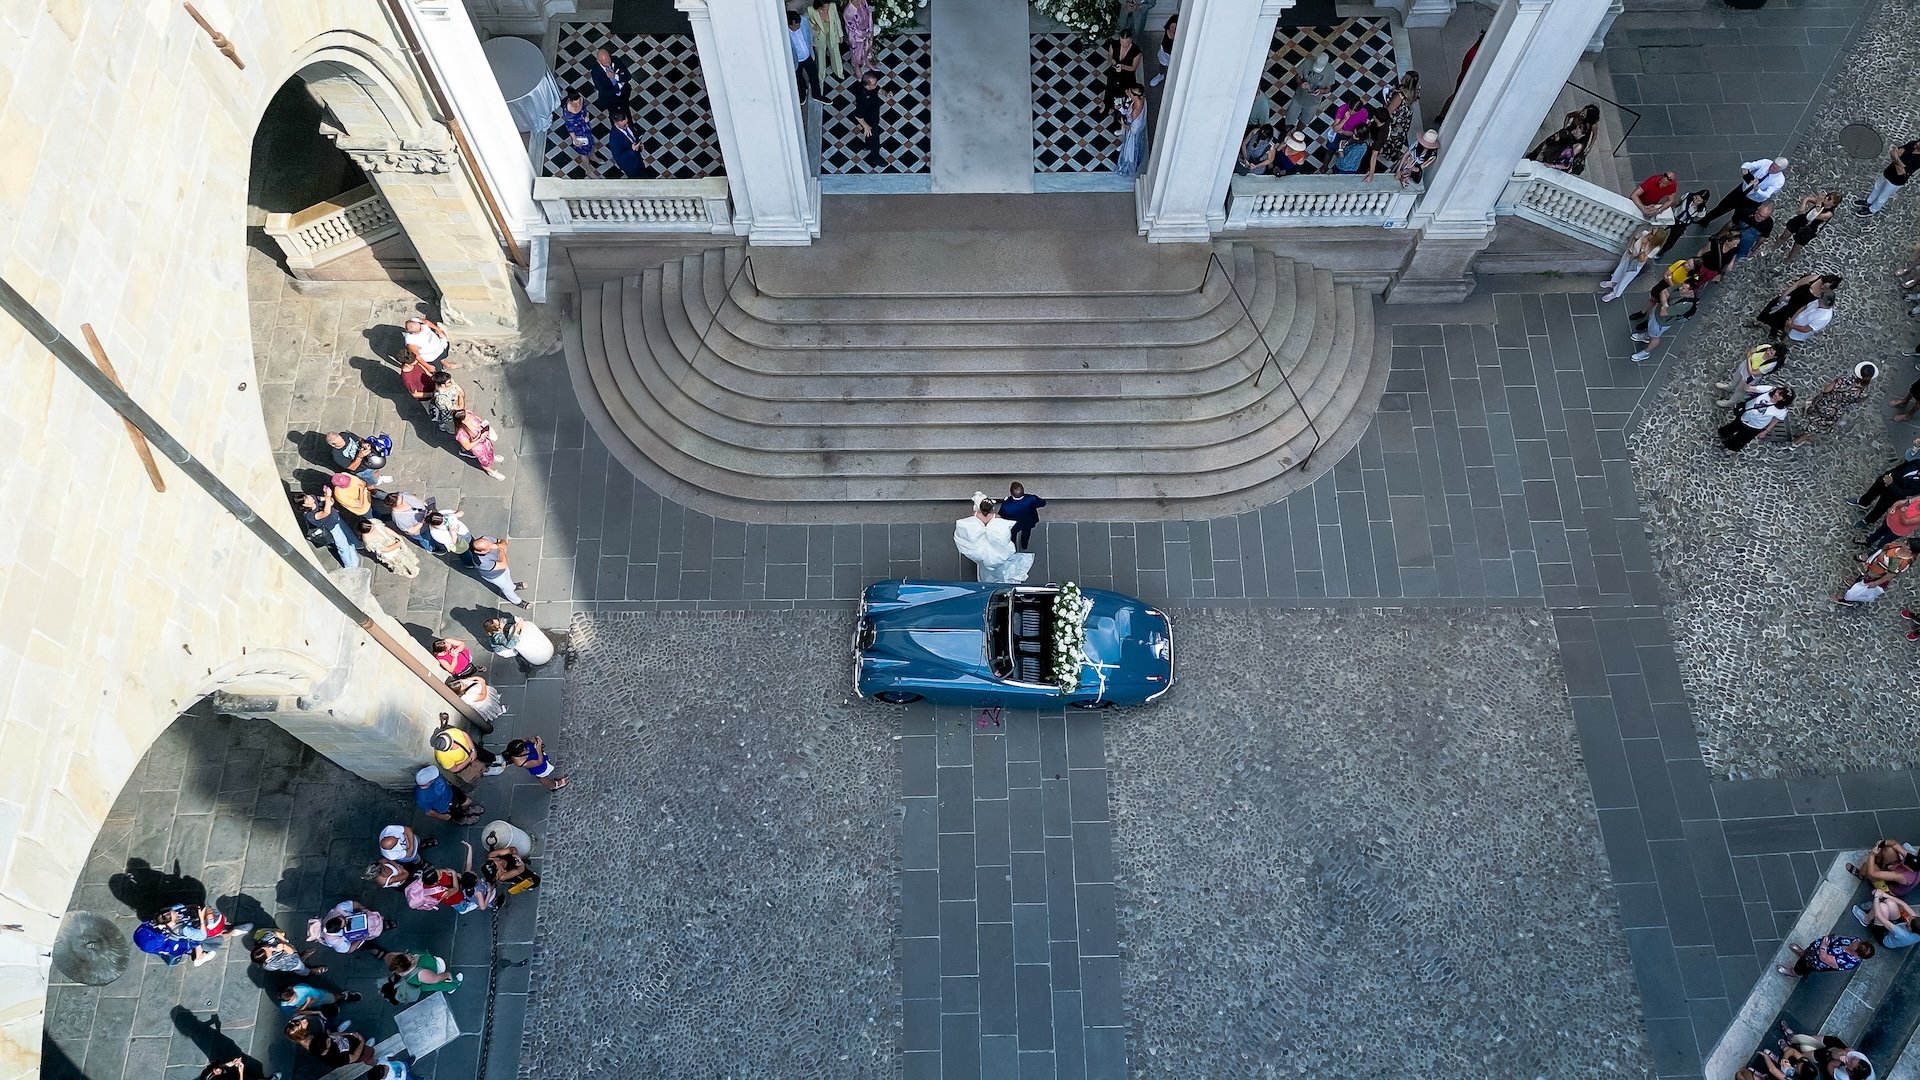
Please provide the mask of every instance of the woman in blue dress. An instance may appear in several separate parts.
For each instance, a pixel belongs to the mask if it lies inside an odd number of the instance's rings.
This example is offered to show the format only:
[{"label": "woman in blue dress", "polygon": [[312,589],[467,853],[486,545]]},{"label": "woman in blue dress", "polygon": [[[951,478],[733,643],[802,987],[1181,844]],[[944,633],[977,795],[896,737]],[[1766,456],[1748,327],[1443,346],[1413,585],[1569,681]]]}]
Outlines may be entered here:
[{"label": "woman in blue dress", "polygon": [[1127,87],[1121,118],[1123,129],[1123,139],[1115,169],[1118,174],[1130,177],[1137,176],[1142,168],[1146,154],[1147,124],[1145,94],[1138,86]]},{"label": "woman in blue dress", "polygon": [[577,90],[569,93],[563,104],[561,119],[566,131],[567,146],[590,178],[595,175],[590,159],[596,145],[596,141],[590,118],[586,111],[584,95]]}]

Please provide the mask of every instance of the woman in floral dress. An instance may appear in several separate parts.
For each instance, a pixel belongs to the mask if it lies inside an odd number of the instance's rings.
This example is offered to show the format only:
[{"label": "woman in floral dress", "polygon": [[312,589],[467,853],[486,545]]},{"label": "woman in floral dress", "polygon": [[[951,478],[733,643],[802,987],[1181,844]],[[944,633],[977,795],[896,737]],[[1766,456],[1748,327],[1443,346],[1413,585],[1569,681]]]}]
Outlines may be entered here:
[{"label": "woman in floral dress", "polygon": [[1388,123],[1385,144],[1390,156],[1396,156],[1406,150],[1412,143],[1411,127],[1413,120],[1414,105],[1419,99],[1419,77],[1417,71],[1409,71],[1396,83],[1391,85],[1384,102],[1384,109]]},{"label": "woman in floral dress", "polygon": [[865,75],[872,67],[873,34],[874,30],[872,10],[867,0],[848,0],[842,19],[852,74],[856,80]]},{"label": "woman in floral dress", "polygon": [[454,429],[453,433],[462,450],[472,457],[480,469],[493,479],[502,480],[507,478],[495,468],[496,456],[494,433],[489,422],[469,410],[461,409],[453,412]]}]

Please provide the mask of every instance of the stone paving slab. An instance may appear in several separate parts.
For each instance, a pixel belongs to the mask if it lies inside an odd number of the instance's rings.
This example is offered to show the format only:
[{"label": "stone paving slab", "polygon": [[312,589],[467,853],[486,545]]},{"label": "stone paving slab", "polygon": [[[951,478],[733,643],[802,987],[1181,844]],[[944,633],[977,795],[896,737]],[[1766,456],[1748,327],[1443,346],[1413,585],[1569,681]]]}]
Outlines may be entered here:
[{"label": "stone paving slab", "polygon": [[[493,927],[485,916],[412,912],[397,892],[374,888],[362,878],[382,825],[403,822],[441,843],[432,855],[456,863],[462,836],[477,844],[478,828],[462,830],[418,815],[407,792],[390,792],[347,773],[269,723],[218,716],[203,702],[167,729],[137,766],[97,838],[71,906],[107,916],[129,936],[140,918],[174,902],[214,901],[233,920],[280,927],[302,942],[307,919],[341,899],[354,898],[381,912],[389,923],[382,945],[428,949],[445,958],[467,981],[449,1002],[465,1036],[419,1062],[416,1073],[427,1080],[500,1080],[513,1075],[526,987],[525,967],[496,967]],[[329,1071],[283,1038],[283,1014],[268,992],[292,980],[251,968],[245,948],[234,943],[207,966],[168,966],[136,952],[125,976],[101,988],[74,984],[55,971],[49,993],[42,1076],[54,1080],[185,1080],[196,1075],[209,1060],[249,1054],[288,1080],[312,1080]],[[325,988],[358,991],[367,998],[341,1013],[376,1041],[394,1033],[393,1010],[375,992],[384,971],[369,955],[333,956],[322,949],[329,972],[309,980]],[[484,779],[475,797],[539,838],[548,795],[522,774]],[[525,961],[531,942],[536,893],[516,897],[500,915],[499,956],[506,964]],[[497,973],[493,1033],[503,1049],[478,1073],[490,979]]]}]

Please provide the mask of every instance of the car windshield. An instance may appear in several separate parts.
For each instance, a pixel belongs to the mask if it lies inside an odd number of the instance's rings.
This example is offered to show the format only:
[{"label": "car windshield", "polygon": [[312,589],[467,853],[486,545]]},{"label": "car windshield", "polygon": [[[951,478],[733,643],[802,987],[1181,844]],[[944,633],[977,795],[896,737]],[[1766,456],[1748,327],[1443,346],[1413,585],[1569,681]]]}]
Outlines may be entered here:
[{"label": "car windshield", "polygon": [[1006,590],[994,595],[988,606],[987,645],[989,667],[995,677],[1025,683],[1046,683],[1050,681],[1053,595]]}]

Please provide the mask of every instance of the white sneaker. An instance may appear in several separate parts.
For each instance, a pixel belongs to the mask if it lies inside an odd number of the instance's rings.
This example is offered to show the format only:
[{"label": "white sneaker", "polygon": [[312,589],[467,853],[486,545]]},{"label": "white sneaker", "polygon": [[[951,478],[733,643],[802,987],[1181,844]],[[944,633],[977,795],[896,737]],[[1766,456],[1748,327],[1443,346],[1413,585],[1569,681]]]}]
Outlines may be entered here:
[{"label": "white sneaker", "polygon": [[1729,391],[1732,389],[1732,385],[1727,382],[1717,382],[1713,385],[1715,389],[1721,391]]},{"label": "white sneaker", "polygon": [[497,759],[494,763],[485,767],[484,774],[488,776],[498,775],[505,771],[506,767],[506,762]]},{"label": "white sneaker", "polygon": [[376,486],[382,486],[391,484],[394,480],[390,475],[382,474],[377,476],[376,482]]},{"label": "white sneaker", "polygon": [[503,481],[507,478],[505,474],[493,469],[490,469],[485,472],[492,478],[498,481]]},{"label": "white sneaker", "polygon": [[1631,355],[1630,359],[1634,362],[1642,362],[1650,358],[1652,352],[1645,350],[1641,350]]},{"label": "white sneaker", "polygon": [[1648,334],[1644,333],[1634,333],[1631,337],[1634,342],[1647,343],[1651,340]]},{"label": "white sneaker", "polygon": [[1715,405],[1721,408],[1730,408],[1734,404],[1733,399],[1729,398],[1725,399],[1720,399],[1715,401]]}]

